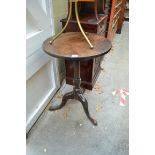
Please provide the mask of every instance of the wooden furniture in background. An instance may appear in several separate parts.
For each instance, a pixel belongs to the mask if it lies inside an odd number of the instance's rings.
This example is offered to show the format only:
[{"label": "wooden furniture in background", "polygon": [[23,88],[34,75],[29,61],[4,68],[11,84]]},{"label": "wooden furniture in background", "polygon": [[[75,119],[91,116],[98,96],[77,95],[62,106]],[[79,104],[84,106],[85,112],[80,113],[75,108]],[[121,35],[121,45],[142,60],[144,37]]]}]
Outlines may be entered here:
[{"label": "wooden furniture in background", "polygon": [[122,2],[120,16],[118,22],[117,31],[116,32],[120,34],[122,29],[123,23],[125,19],[124,18],[125,14],[126,2],[128,0],[123,0]]},{"label": "wooden furniture in background", "polygon": [[[79,2],[79,12],[80,22],[84,30],[87,32],[95,33],[105,35],[107,23],[107,17],[108,17],[107,13],[107,9],[104,4],[105,0],[94,0],[96,1],[89,0],[86,2]],[[67,32],[75,32],[80,31],[76,20],[74,7],[73,6],[72,17],[66,30],[64,31]],[[61,20],[62,24],[63,28],[64,27],[65,23],[66,25],[67,18]],[[73,4],[74,6],[74,3]]]},{"label": "wooden furniture in background", "polygon": [[112,0],[111,3],[112,1],[111,5],[110,18],[108,28],[108,33],[107,37],[111,40],[116,32],[117,30],[118,23],[120,16],[120,12],[121,14],[123,0]]},{"label": "wooden furniture in background", "polygon": [[[108,24],[107,23],[109,10],[109,0],[97,0],[93,1],[89,0],[87,2],[84,0],[84,2],[79,2],[79,12],[80,22],[85,32],[89,32],[98,34],[106,37]],[[92,90],[94,85],[101,70],[101,67],[100,67],[103,57],[96,57],[98,58],[94,58],[87,60],[83,61],[80,63],[81,73],[81,85],[82,87],[87,89]],[[73,85],[73,80],[74,74],[73,72],[74,68],[73,63],[67,60],[65,60],[66,72],[66,83],[69,84]],[[75,11],[73,6],[72,14],[72,18],[69,23],[65,31],[66,32],[76,32],[80,31],[75,16]],[[66,23],[66,18],[61,20],[63,28]]]}]

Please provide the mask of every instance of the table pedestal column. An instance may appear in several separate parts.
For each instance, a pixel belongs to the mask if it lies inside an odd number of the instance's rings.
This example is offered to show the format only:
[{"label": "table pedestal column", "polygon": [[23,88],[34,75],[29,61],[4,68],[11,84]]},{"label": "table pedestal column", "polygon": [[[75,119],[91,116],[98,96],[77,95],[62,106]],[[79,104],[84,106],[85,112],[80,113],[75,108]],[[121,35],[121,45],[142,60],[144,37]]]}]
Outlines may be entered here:
[{"label": "table pedestal column", "polygon": [[80,87],[81,82],[80,73],[80,61],[74,61],[74,87],[72,92],[67,93],[63,96],[61,104],[57,106],[51,106],[49,110],[53,111],[56,110],[60,109],[61,108],[66,104],[68,99],[75,99],[81,102],[81,103],[86,114],[88,118],[93,124],[93,125],[97,125],[97,121],[92,118],[89,113],[88,107],[88,103],[86,99],[83,95],[83,91]]}]

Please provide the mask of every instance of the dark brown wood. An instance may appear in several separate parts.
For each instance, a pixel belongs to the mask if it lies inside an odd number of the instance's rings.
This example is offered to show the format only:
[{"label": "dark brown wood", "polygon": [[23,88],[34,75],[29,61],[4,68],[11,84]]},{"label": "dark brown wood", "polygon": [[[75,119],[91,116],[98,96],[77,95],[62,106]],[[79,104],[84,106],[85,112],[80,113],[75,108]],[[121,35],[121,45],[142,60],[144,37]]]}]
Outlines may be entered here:
[{"label": "dark brown wood", "polygon": [[124,19],[124,15],[125,3],[126,0],[111,0],[110,18],[109,19],[108,32],[107,37],[111,40],[112,40],[116,32],[119,33],[121,33],[121,31]]},{"label": "dark brown wood", "polygon": [[52,106],[48,109],[51,111],[57,110],[60,109],[65,106],[65,105],[69,99],[75,99],[79,101],[79,103],[80,101],[82,105],[86,115],[93,125],[97,125],[97,121],[90,116],[88,108],[88,103],[86,99],[83,94],[84,93],[82,89],[80,87],[81,82],[80,73],[80,63],[79,59],[77,62],[75,59],[74,64],[74,87],[72,92],[66,93],[63,97],[62,101],[60,105]]},{"label": "dark brown wood", "polygon": [[[98,77],[101,70],[100,64],[102,61],[103,57],[98,57],[93,59],[82,61],[80,62],[81,74],[81,87],[85,88],[86,89],[92,90]],[[71,61],[65,61],[66,71],[66,83],[69,84],[73,85],[73,80],[74,74],[73,76],[74,69],[73,62]]]},{"label": "dark brown wood", "polygon": [[[95,33],[100,35],[105,36],[107,35],[107,27],[108,15],[109,11],[108,10],[107,0],[95,0],[95,4],[93,3],[87,3],[79,2],[79,6],[80,22],[85,32]],[[86,60],[81,62],[81,86],[86,89],[92,90],[94,85],[101,70],[100,69],[100,65],[102,61],[103,58],[99,58],[101,57],[97,58],[94,58],[90,60]],[[69,84],[73,85],[73,63],[67,60],[65,60],[66,72],[66,83]],[[80,30],[76,21],[74,11],[74,6],[73,8],[73,12],[71,21],[69,23],[65,32],[79,32]],[[63,26],[63,28],[66,23],[66,19],[62,19],[61,21]],[[83,68],[87,68],[87,74],[85,74],[85,69]],[[95,9],[95,13],[94,11]]]},{"label": "dark brown wood", "polygon": [[[107,12],[108,8],[104,6],[106,5],[105,0],[97,0],[89,1],[89,0],[84,3],[83,2],[79,2],[79,12],[78,10],[80,17],[80,22],[82,25],[83,29],[87,32],[95,33],[104,35],[106,34],[107,24],[107,19],[108,17]],[[73,6],[72,13],[72,17],[67,28],[65,32],[78,32],[80,31],[76,20],[74,7]],[[61,20],[63,27],[64,27],[65,23],[66,25],[67,18]],[[95,3],[92,3],[89,2],[94,2]],[[86,3],[87,2],[88,2],[90,3]],[[74,3],[73,4],[74,6]]]},{"label": "dark brown wood", "polygon": [[98,0],[95,0],[95,5],[94,10],[97,22],[99,20],[98,15]]},{"label": "dark brown wood", "polygon": [[[98,16],[99,20],[97,21],[95,16],[94,15],[84,14],[83,13],[82,19],[81,17],[80,22],[85,32],[95,33],[100,34],[104,34],[104,33],[106,30],[106,24],[105,24],[107,20],[107,17],[109,16],[105,15],[100,15]],[[66,32],[80,32],[80,30],[77,23],[75,19],[71,19],[68,26],[67,27],[65,31]],[[63,28],[66,23],[67,19],[62,19],[61,21],[63,26]]]},{"label": "dark brown wood", "polygon": [[51,39],[52,38],[47,39],[43,44],[43,48],[47,54],[51,55],[51,56],[59,58],[63,58],[67,60],[89,60],[89,59],[101,56],[105,54],[110,50],[112,46],[110,41],[102,36],[94,34],[88,33],[87,34],[88,37],[94,47],[93,49],[90,48],[85,39],[80,32],[67,32],[69,33],[64,33],[59,36],[50,46],[49,42]]},{"label": "dark brown wood", "polygon": [[121,32],[124,20],[125,8],[126,0],[123,0],[122,2],[121,9],[120,16],[118,21],[117,32],[118,33],[120,34]]},{"label": "dark brown wood", "polygon": [[[88,34],[88,36],[94,47],[93,49],[90,49],[87,43],[80,32],[67,32],[69,33],[64,33],[52,43],[52,46],[49,42],[51,38],[47,39],[43,44],[43,50],[48,54],[54,57],[66,59],[73,63],[74,69],[73,67],[74,72],[73,85],[74,83],[73,91],[65,94],[63,97],[61,104],[56,106],[51,106],[49,110],[51,110],[51,111],[60,109],[65,106],[65,105],[69,99],[75,99],[81,102],[82,105],[86,115],[93,125],[97,125],[97,121],[90,116],[88,108],[88,103],[86,99],[83,94],[83,90],[80,87],[81,83],[80,68],[80,64],[82,60],[88,60],[92,58],[98,57],[102,55],[104,55],[109,52],[112,46],[110,41],[102,36],[101,36],[94,34]],[[87,70],[87,68],[84,69]]]}]

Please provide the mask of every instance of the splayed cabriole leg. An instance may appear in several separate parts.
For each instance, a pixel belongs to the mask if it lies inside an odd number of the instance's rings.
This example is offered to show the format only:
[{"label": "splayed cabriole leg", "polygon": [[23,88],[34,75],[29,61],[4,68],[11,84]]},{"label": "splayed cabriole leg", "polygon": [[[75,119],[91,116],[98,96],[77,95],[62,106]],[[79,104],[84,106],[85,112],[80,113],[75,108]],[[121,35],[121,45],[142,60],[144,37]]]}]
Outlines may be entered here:
[{"label": "splayed cabriole leg", "polygon": [[63,107],[64,107],[68,100],[69,99],[74,99],[74,95],[73,92],[68,92],[70,93],[67,93],[63,96],[61,104],[56,106],[52,106],[48,109],[51,111],[57,110],[62,108]]},{"label": "splayed cabriole leg", "polygon": [[81,81],[80,74],[80,61],[75,61],[73,62],[74,64],[74,86],[73,91],[68,93],[64,95],[62,101],[60,105],[56,106],[51,106],[49,110],[53,111],[56,110],[60,109],[65,106],[65,105],[69,99],[75,99],[81,102],[82,105],[86,115],[93,125],[97,125],[97,121],[92,118],[89,113],[88,107],[88,103],[86,99],[83,95],[84,91],[80,88]]},{"label": "splayed cabriole leg", "polygon": [[74,93],[75,99],[76,99],[81,102],[84,110],[86,114],[86,115],[88,118],[93,124],[93,125],[97,125],[97,121],[92,118],[89,113],[88,107],[88,103],[86,99],[83,95],[84,92],[83,91],[80,87],[81,82],[80,73],[80,61],[74,61]]},{"label": "splayed cabriole leg", "polygon": [[78,100],[81,102],[86,115],[88,118],[93,124],[93,125],[97,125],[97,121],[92,118],[89,113],[88,107],[88,103],[86,99],[83,95],[84,94],[78,94]]}]

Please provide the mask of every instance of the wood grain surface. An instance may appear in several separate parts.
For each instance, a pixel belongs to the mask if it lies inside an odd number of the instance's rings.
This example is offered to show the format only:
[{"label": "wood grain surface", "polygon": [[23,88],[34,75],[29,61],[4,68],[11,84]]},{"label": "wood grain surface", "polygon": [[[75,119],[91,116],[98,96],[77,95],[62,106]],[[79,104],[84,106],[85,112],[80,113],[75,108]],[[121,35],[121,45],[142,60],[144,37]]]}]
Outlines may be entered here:
[{"label": "wood grain surface", "polygon": [[109,52],[112,46],[111,41],[106,38],[97,34],[87,33],[87,35],[94,47],[95,48],[91,49],[85,39],[80,32],[66,32],[68,33],[64,33],[55,40],[51,46],[49,42],[52,39],[50,38],[43,42],[43,50],[49,55],[54,56],[52,57],[63,58],[69,60],[76,60],[89,59],[103,55]]}]

